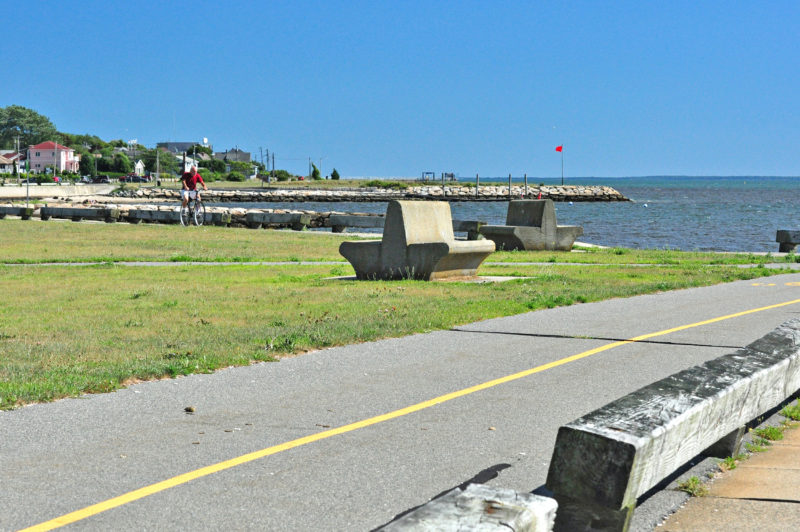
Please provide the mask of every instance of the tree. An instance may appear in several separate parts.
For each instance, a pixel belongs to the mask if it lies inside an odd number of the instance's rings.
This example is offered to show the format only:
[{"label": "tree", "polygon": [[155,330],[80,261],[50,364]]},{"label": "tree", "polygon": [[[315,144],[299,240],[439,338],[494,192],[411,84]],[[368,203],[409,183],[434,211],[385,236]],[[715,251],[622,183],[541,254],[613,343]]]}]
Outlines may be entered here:
[{"label": "tree", "polygon": [[227,163],[230,165],[231,171],[241,172],[244,175],[250,175],[252,171],[252,164],[248,162],[238,161],[231,161]]},{"label": "tree", "polygon": [[31,109],[16,105],[0,108],[0,147],[15,148],[15,137],[20,136],[19,146],[21,150],[29,145],[37,144],[53,138],[57,132],[55,127],[48,118]]},{"label": "tree", "polygon": [[141,158],[145,165],[145,167],[148,171],[153,172],[159,171],[162,173],[172,173],[176,172],[179,166],[179,162],[173,154],[165,150],[158,148],[149,150],[145,150],[142,154]]},{"label": "tree", "polygon": [[208,155],[213,156],[213,150],[209,147],[204,146],[200,144],[195,144],[187,150],[187,154],[198,153],[204,153]]},{"label": "tree", "polygon": [[199,166],[211,169],[214,173],[224,173],[226,169],[226,165],[224,161],[217,159],[213,159],[206,161],[199,161]]},{"label": "tree", "polygon": [[76,153],[80,153],[81,156],[79,170],[82,175],[95,175],[95,160],[94,155],[90,153],[90,151],[82,146],[74,147]]},{"label": "tree", "polygon": [[332,171],[331,175],[331,179],[335,180],[339,180],[340,178],[340,176],[337,170],[334,168]]},{"label": "tree", "polygon": [[314,180],[321,180],[321,174],[318,168],[312,162],[312,171],[311,178]]},{"label": "tree", "polygon": [[113,158],[113,171],[118,172],[124,173],[128,173],[132,171],[133,166],[129,158],[125,154],[121,153],[116,153]]}]

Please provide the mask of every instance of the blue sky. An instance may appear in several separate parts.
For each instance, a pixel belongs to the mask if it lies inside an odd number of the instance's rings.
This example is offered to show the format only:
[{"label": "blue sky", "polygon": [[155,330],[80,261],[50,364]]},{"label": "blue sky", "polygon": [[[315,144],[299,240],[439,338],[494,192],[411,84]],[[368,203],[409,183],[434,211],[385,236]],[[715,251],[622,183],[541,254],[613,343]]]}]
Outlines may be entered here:
[{"label": "blue sky", "polygon": [[328,174],[335,166],[343,176],[417,176],[423,171],[453,171],[462,176],[560,176],[562,162],[554,147],[563,143],[566,176],[711,175],[800,175],[799,51],[800,3],[793,1],[753,2],[640,2],[335,1],[237,2],[117,2],[88,0],[79,2],[3,2],[4,26],[0,49],[4,73],[0,88],[0,106],[23,105],[48,116],[60,131],[96,134],[105,139],[134,139],[147,146],[166,140],[191,141],[207,137],[217,151],[237,146],[258,156],[260,147],[276,152],[276,166],[304,174],[309,156]]}]

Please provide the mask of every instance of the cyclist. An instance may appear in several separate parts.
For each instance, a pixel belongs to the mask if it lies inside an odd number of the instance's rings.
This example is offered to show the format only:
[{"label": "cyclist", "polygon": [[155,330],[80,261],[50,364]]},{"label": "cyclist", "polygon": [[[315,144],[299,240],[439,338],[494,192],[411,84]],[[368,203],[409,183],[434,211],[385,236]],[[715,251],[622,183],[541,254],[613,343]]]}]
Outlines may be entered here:
[{"label": "cyclist", "polygon": [[199,192],[196,189],[198,181],[202,186],[204,190],[208,190],[206,185],[203,180],[201,175],[197,171],[196,167],[192,166],[189,172],[184,172],[181,177],[182,187],[181,193],[182,197],[182,207],[186,207],[190,198],[192,198],[196,195],[198,200],[201,200]]}]

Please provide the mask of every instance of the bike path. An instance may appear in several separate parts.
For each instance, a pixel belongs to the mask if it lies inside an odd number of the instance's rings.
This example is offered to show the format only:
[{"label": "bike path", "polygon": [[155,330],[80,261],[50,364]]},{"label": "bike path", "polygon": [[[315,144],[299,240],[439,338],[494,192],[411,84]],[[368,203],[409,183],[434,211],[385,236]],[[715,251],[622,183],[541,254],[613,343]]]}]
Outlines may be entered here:
[{"label": "bike path", "polygon": [[323,350],[280,361],[169,380],[136,384],[121,391],[0,412],[0,530],[16,530],[69,515],[70,529],[93,530],[128,527],[140,529],[369,530],[451,488],[472,480],[528,492],[543,485],[558,427],[637,388],[750,343],[800,312],[800,273],[749,281],[558,308],[469,324],[450,330]]}]

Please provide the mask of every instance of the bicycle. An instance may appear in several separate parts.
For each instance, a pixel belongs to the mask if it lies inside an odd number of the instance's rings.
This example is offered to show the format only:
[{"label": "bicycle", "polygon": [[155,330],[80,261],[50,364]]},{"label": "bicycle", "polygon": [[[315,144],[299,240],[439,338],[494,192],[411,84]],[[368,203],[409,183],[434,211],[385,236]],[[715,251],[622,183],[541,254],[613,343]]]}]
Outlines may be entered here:
[{"label": "bicycle", "polygon": [[180,221],[182,226],[188,226],[191,224],[198,226],[202,226],[205,220],[205,207],[197,192],[199,191],[190,191],[189,196],[189,200],[186,205],[182,205],[180,211]]}]

